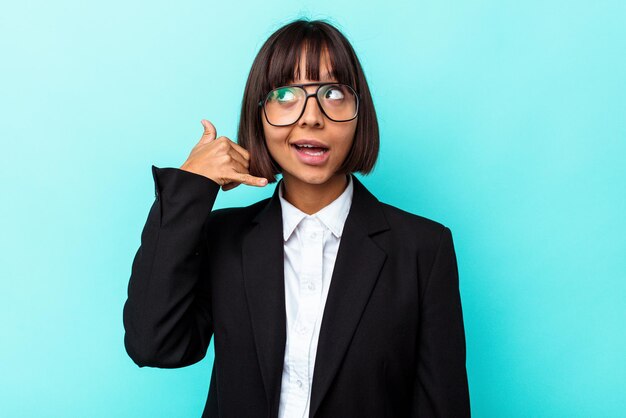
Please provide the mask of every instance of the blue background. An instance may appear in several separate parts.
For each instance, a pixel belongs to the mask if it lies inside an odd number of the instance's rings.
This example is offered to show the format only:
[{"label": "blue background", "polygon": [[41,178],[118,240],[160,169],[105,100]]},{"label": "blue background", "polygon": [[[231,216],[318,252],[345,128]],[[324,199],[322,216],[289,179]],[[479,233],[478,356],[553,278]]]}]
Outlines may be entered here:
[{"label": "blue background", "polygon": [[[154,194],[150,165],[179,167],[202,134],[201,118],[210,119],[221,134],[234,140],[246,77],[259,47],[274,30],[296,17],[327,18],[352,41],[368,78],[381,125],[381,154],[374,173],[360,179],[380,200],[444,223],[452,229],[458,258],[468,351],[467,365],[474,417],[626,417],[626,163],[626,1],[390,1],[378,3],[355,1],[279,1],[239,3],[187,1],[36,1],[4,3],[0,17],[0,179],[1,183],[0,248],[0,411],[6,417],[199,417],[205,402],[213,359],[213,345],[204,361],[180,370],[139,369],[124,352],[122,315],[131,265]],[[244,186],[219,194],[215,207],[245,206],[273,194],[274,184],[262,189]]]}]

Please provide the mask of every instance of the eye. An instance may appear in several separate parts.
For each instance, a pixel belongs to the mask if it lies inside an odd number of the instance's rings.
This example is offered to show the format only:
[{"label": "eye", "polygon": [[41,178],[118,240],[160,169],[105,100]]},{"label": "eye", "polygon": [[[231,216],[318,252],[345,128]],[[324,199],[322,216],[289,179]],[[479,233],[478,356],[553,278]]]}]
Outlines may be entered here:
[{"label": "eye", "polygon": [[276,100],[280,102],[290,102],[296,100],[296,96],[295,92],[293,88],[281,88],[274,90],[274,91],[271,97],[271,100]]},{"label": "eye", "polygon": [[332,101],[344,99],[345,95],[342,87],[337,85],[331,85],[333,86],[328,86],[326,91],[324,93],[324,99]]}]

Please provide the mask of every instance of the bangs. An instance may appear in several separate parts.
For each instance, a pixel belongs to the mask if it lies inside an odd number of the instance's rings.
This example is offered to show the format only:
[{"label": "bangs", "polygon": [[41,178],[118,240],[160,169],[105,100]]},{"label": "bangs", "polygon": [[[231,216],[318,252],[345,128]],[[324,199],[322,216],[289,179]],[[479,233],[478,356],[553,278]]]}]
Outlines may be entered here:
[{"label": "bangs", "polygon": [[[358,91],[359,86],[355,85],[357,78],[353,71],[354,66],[350,58],[350,52],[343,44],[340,39],[333,39],[332,33],[328,33],[317,27],[306,25],[293,27],[283,32],[276,38],[272,48],[265,73],[266,77],[262,82],[262,90],[267,92],[277,87],[290,84],[299,76],[314,81],[320,81],[321,76],[326,76],[320,72],[322,58],[327,57],[329,66],[328,78],[333,78],[340,83],[348,84]],[[300,60],[304,51],[306,55],[306,68],[300,68]]]}]

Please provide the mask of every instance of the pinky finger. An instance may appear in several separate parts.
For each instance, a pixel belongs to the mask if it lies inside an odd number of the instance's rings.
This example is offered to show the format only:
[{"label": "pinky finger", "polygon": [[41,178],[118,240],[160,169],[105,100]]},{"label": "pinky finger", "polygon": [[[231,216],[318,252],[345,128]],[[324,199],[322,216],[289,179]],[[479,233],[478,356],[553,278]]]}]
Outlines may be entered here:
[{"label": "pinky finger", "polygon": [[264,178],[258,177],[253,176],[249,174],[237,173],[237,177],[236,178],[239,182],[244,183],[248,185],[260,187],[262,187],[268,184],[268,180]]}]

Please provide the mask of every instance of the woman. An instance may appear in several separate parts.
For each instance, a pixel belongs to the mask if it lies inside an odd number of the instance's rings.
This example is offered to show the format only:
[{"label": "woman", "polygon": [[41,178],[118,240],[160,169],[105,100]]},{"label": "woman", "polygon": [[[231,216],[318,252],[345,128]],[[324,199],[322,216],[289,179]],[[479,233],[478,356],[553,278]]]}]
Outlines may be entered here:
[{"label": "woman", "polygon": [[[468,417],[470,411],[465,359],[465,341],[455,252],[450,230],[442,224],[378,201],[352,173],[368,174],[376,162],[379,147],[376,114],[363,71],[350,43],[336,28],[323,21],[297,20],[282,27],[266,41],[253,63],[244,94],[238,144],[223,136],[218,138],[214,125],[203,119],[204,134],[180,168],[153,168],[156,194],[132,268],[127,301],[124,309],[125,347],[137,365],[167,368],[183,367],[201,361],[215,335],[215,358],[204,417]],[[246,207],[212,210],[219,189],[226,191],[243,184],[260,187],[275,181],[278,173],[283,174],[271,197]]]}]

